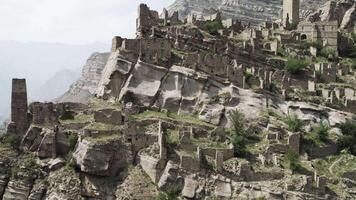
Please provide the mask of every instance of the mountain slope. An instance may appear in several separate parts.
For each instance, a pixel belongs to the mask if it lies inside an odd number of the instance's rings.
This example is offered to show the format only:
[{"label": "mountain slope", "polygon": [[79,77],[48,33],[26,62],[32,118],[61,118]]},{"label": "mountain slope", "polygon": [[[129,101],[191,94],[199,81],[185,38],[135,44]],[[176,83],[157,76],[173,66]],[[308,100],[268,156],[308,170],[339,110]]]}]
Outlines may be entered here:
[{"label": "mountain slope", "polygon": [[[212,14],[216,12],[216,10],[220,10],[226,18],[234,18],[239,19],[245,22],[250,22],[253,24],[260,23],[267,20],[272,21],[279,19],[281,15],[282,9],[282,0],[207,0],[176,0],[169,8],[170,13],[177,11],[179,12],[181,18],[184,18],[191,13],[201,16]],[[316,9],[321,5],[327,1],[325,0],[302,0],[301,3],[301,15],[303,19],[305,17]]]},{"label": "mountain slope", "polygon": [[69,90],[55,101],[62,102],[79,102],[84,103],[88,101],[94,94],[99,81],[101,77],[102,72],[105,66],[109,56],[109,53],[94,53],[88,58],[87,62],[82,71],[82,75],[76,82],[71,85]]},{"label": "mountain slope", "polygon": [[[12,41],[0,41],[0,118],[4,119],[8,117],[10,105],[11,83],[11,78],[26,78],[28,89],[28,96],[30,100],[50,100],[41,97],[42,93],[37,92],[45,83],[49,78],[54,76],[59,71],[63,69],[76,70],[81,66],[92,52],[108,50],[108,45],[99,43],[83,45],[77,45],[54,43],[27,43]],[[62,92],[55,96],[57,97],[64,93]],[[63,81],[56,82],[61,85]],[[67,88],[68,84],[63,84]]]}]

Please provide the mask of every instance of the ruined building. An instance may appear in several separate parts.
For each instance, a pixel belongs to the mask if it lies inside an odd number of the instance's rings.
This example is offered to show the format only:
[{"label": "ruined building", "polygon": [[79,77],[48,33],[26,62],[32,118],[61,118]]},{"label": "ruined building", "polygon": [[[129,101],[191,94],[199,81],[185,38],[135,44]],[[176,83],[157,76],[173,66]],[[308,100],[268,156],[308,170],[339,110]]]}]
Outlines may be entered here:
[{"label": "ruined building", "polygon": [[136,21],[137,32],[137,36],[139,37],[143,37],[150,33],[152,25],[153,26],[155,26],[159,24],[159,15],[157,11],[150,10],[148,6],[145,4],[140,4],[139,8],[138,9],[138,17]]},{"label": "ruined building", "polygon": [[336,21],[327,21],[313,22],[303,21],[305,22],[300,22],[298,25],[298,30],[296,30],[300,33],[301,37],[301,40],[308,40],[314,42],[318,42],[322,44],[324,46],[326,46],[337,49],[338,45],[338,22]]},{"label": "ruined building", "polygon": [[283,0],[283,24],[291,23],[295,23],[299,22],[299,14],[300,4],[300,0]]},{"label": "ruined building", "polygon": [[27,102],[27,97],[26,80],[24,79],[13,79],[12,82],[12,86],[11,107],[11,123],[9,124],[7,132],[22,135],[24,135],[29,126],[29,124],[27,112],[28,107]]}]

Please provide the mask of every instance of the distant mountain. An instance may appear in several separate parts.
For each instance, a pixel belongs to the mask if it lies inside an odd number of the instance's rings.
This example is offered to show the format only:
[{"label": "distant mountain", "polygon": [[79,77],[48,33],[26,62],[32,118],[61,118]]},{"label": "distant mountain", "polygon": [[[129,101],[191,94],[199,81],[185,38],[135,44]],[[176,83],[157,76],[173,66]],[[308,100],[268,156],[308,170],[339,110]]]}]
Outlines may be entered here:
[{"label": "distant mountain", "polygon": [[[178,11],[181,18],[185,18],[191,13],[192,13],[199,17],[216,13],[217,9],[221,11],[224,17],[228,18],[232,18],[239,19],[245,22],[251,22],[252,24],[256,24],[267,20],[270,21],[274,21],[280,19],[282,11],[282,0],[176,0],[169,8],[169,12]],[[301,17],[304,18],[305,17],[314,11],[321,5],[328,0],[301,0]]]},{"label": "distant mountain", "polygon": [[67,91],[71,84],[73,84],[80,76],[80,68],[79,68],[75,70],[64,69],[59,71],[45,82],[45,84],[40,87],[35,93],[33,96],[34,99],[40,101],[51,101],[57,98]]},{"label": "distant mountain", "polygon": [[83,68],[81,77],[76,82],[71,85],[69,90],[60,97],[55,101],[62,102],[76,102],[85,103],[93,96],[97,89],[97,86],[99,82],[104,68],[107,62],[109,57],[109,53],[94,53],[88,58],[87,62]]},{"label": "distant mountain", "polygon": [[[75,80],[74,76],[68,74],[70,72],[59,72],[64,69],[74,70],[77,78],[80,72],[80,68],[92,52],[102,51],[106,51],[110,48],[108,44],[97,43],[85,45],[76,45],[53,43],[26,43],[11,41],[0,41],[0,118],[3,119],[9,117],[11,93],[11,78],[26,78],[28,91],[29,100],[50,100],[56,92],[59,96],[65,92],[61,89],[69,87],[68,80]],[[48,81],[53,85],[44,86],[49,79],[57,79],[55,77],[58,72],[62,79],[58,78],[57,81]],[[56,88],[54,91],[47,91],[49,90]],[[62,73],[67,73],[67,77]],[[57,93],[56,91],[62,91],[61,93]]]}]

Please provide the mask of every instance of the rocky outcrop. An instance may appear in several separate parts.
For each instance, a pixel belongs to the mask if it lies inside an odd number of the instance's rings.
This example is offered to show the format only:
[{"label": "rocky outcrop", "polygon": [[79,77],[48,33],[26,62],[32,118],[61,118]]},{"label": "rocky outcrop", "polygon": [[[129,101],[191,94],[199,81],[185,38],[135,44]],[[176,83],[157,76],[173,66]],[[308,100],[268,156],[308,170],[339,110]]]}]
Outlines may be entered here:
[{"label": "rocky outcrop", "polygon": [[141,62],[138,62],[123,87],[118,91],[119,95],[113,93],[114,97],[118,96],[124,103],[129,102],[133,102],[138,105],[157,108],[188,115],[198,114],[200,119],[212,124],[219,125],[226,114],[237,108],[243,111],[248,111],[246,117],[249,119],[256,118],[266,105],[263,96],[240,89],[232,85],[228,85],[209,79],[207,75],[184,67],[174,66],[169,69]]},{"label": "rocky outcrop", "polygon": [[162,170],[164,170],[165,164],[165,162],[164,161],[157,158],[152,157],[148,155],[143,155],[145,154],[141,155],[140,156],[140,164],[142,167],[142,168],[151,179],[153,183],[158,183],[159,180],[162,173]]},{"label": "rocky outcrop", "polygon": [[17,181],[10,181],[7,185],[5,192],[3,196],[3,199],[8,199],[27,200],[28,196],[30,195],[30,191],[31,189],[29,184],[27,184]]},{"label": "rocky outcrop", "polygon": [[174,187],[181,190],[183,182],[183,178],[179,176],[179,169],[178,165],[174,164],[173,162],[169,161],[166,166],[160,179],[158,183],[158,188],[163,190]]},{"label": "rocky outcrop", "polygon": [[94,112],[94,119],[96,122],[108,124],[117,125],[122,125],[123,123],[123,117],[120,111],[119,111],[115,109],[103,109]]},{"label": "rocky outcrop", "polygon": [[100,96],[104,97],[105,98],[108,96],[113,96],[118,98],[119,96],[120,90],[123,85],[128,77],[133,67],[133,63],[121,57],[118,51],[114,52],[112,52],[109,57],[108,61],[103,70],[103,72],[100,80],[98,84],[98,88],[96,89],[96,93]]},{"label": "rocky outcrop", "polygon": [[23,138],[21,146],[23,150],[28,151],[34,152],[41,158],[46,158],[55,157],[58,155],[65,155],[69,150],[69,145],[68,136],[66,132],[59,131],[33,125],[29,129],[26,134]]},{"label": "rocky outcrop", "polygon": [[36,182],[33,186],[29,196],[28,199],[29,200],[40,200],[44,199],[46,192],[46,188],[47,186],[43,180],[38,180],[40,181],[36,181]]},{"label": "rocky outcrop", "polygon": [[46,195],[46,199],[50,200],[67,199],[81,199],[81,183],[78,174],[71,170],[62,168],[62,169],[54,172],[49,175],[48,180],[48,186]]},{"label": "rocky outcrop", "polygon": [[[250,22],[254,24],[260,23],[267,20],[270,21],[274,21],[281,18],[282,8],[282,1],[278,0],[273,0],[269,1],[263,0],[254,0],[252,1],[244,0],[181,0],[176,0],[169,8],[169,12],[172,13],[175,11],[178,11],[181,18],[186,18],[190,13],[194,13],[198,16],[204,16],[214,14],[219,10],[222,12],[223,16],[227,18],[231,18],[240,19],[245,22]],[[321,5],[327,1],[325,0],[306,0],[301,2],[301,13],[302,19],[309,14]]]},{"label": "rocky outcrop", "polygon": [[81,78],[71,85],[69,90],[55,101],[60,102],[74,102],[85,103],[89,101],[89,99],[93,97],[102,74],[102,72],[105,66],[109,56],[109,53],[94,53],[88,59],[86,64],[83,68]]},{"label": "rocky outcrop", "polygon": [[73,155],[76,165],[80,168],[82,172],[87,173],[92,175],[103,176],[113,176],[117,174],[121,170],[126,168],[130,164],[132,164],[133,158],[132,152],[129,146],[125,145],[118,139],[92,138],[94,139],[84,139],[80,140]]},{"label": "rocky outcrop", "polygon": [[340,1],[329,1],[327,2],[323,5],[316,11],[309,16],[308,15],[308,20],[313,22],[318,21],[337,21],[341,29],[351,29],[354,25],[353,23],[356,18],[356,9],[355,11],[356,3],[352,0],[344,0]]}]

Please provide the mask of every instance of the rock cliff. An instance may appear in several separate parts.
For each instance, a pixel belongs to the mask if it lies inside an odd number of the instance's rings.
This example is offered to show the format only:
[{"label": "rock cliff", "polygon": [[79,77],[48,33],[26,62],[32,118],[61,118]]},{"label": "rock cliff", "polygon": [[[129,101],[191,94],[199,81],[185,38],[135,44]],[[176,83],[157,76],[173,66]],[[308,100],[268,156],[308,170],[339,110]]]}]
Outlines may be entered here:
[{"label": "rock cliff", "polygon": [[72,84],[67,92],[60,97],[55,100],[58,102],[77,102],[84,103],[89,101],[89,100],[94,94],[102,73],[103,69],[105,66],[108,59],[109,55],[108,53],[94,53],[88,58],[87,62],[82,71],[82,75],[79,80]]},{"label": "rock cliff", "polygon": [[[239,19],[245,22],[250,22],[254,24],[260,23],[264,21],[274,21],[280,19],[282,12],[282,0],[254,0],[250,1],[246,0],[182,0],[176,0],[173,4],[168,7],[170,12],[178,11],[182,19],[186,18],[190,13],[196,14],[198,16],[202,16],[214,14],[217,10],[221,11],[224,17],[229,18]],[[304,18],[317,9],[321,5],[328,0],[302,0],[301,3],[301,10],[302,18]]]}]

